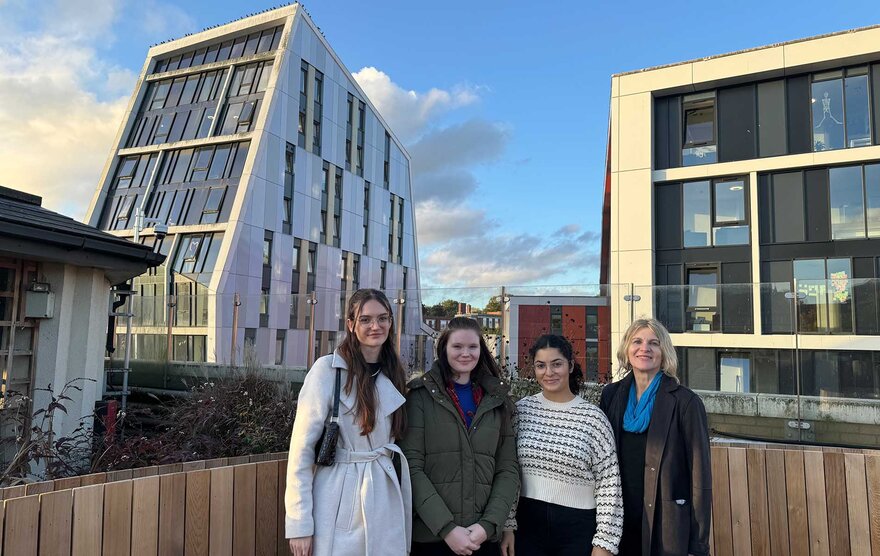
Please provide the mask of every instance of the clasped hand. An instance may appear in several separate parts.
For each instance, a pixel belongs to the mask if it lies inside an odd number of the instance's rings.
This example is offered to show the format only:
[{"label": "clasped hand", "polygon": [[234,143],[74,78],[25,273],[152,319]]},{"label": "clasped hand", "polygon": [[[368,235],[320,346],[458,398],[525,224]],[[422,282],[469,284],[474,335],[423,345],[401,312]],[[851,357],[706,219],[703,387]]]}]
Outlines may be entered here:
[{"label": "clasped hand", "polygon": [[443,538],[446,543],[455,554],[465,556],[469,556],[478,550],[483,542],[487,539],[487,535],[483,527],[478,524],[474,524],[466,528],[458,525]]}]

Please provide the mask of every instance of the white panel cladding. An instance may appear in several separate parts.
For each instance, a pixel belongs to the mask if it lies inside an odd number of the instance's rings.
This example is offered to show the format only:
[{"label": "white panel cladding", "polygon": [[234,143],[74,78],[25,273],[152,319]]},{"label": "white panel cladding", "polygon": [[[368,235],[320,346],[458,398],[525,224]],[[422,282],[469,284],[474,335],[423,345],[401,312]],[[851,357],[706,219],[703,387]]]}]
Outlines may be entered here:
[{"label": "white panel cladding", "polygon": [[[234,211],[227,226],[223,250],[217,261],[212,285],[220,299],[209,317],[210,326],[208,336],[209,358],[229,358],[233,295],[238,292],[243,298],[237,335],[239,348],[243,342],[244,328],[258,328],[257,342],[263,363],[274,363],[276,330],[289,327],[292,255],[294,237],[317,243],[320,237],[321,221],[322,166],[325,161],[343,170],[343,194],[340,249],[319,244],[315,289],[326,292],[317,313],[316,324],[325,331],[338,329],[342,250],[360,254],[361,287],[379,287],[382,259],[387,260],[390,213],[390,192],[384,189],[385,126],[354,80],[302,14],[292,18],[296,7],[280,8],[275,18],[287,18],[295,24],[286,44],[287,51],[276,56],[272,80],[264,98],[258,125],[250,134],[249,159],[239,185],[240,210]],[[324,74],[321,156],[298,146],[297,126],[299,110],[300,68],[302,59]],[[410,287],[418,288],[412,208],[408,180],[408,160],[392,136],[391,145],[391,192],[405,200],[404,231],[402,260],[409,269],[408,280]],[[366,102],[365,117],[363,178],[344,170],[348,95],[350,91],[356,101]],[[260,327],[260,292],[262,284],[262,247],[265,230],[274,232],[268,328]],[[295,146],[295,166],[290,235],[282,234],[285,150],[287,143]],[[289,330],[286,337],[285,363],[305,365],[307,331]],[[365,179],[370,182],[369,254],[363,255],[363,195]],[[386,289],[402,288],[402,266],[387,262]],[[247,31],[247,24],[236,23],[221,33],[211,29],[212,41]],[[180,41],[198,42],[198,34]],[[406,317],[410,323],[417,323],[418,315]],[[162,46],[174,50],[177,40]],[[351,138],[357,142],[357,125]],[[137,114],[128,114],[127,118],[132,121]]]}]

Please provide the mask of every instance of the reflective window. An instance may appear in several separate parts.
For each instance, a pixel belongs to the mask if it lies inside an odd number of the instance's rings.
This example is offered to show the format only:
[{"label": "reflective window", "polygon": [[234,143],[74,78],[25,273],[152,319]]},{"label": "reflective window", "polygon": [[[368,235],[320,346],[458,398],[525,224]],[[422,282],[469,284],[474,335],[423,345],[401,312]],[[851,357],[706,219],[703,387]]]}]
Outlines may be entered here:
[{"label": "reflective window", "polygon": [[850,166],[852,167],[835,168],[829,169],[830,204],[832,235],[832,239],[865,238],[865,214],[863,197],[862,166]]},{"label": "reflective window", "polygon": [[864,169],[867,226],[867,232],[869,237],[880,237],[880,164],[874,164],[872,165],[866,165]]},{"label": "reflective window", "polygon": [[684,210],[683,220],[684,224],[684,247],[709,246],[712,224],[711,220],[710,191],[708,180],[698,182],[691,182],[683,184]]},{"label": "reflective window", "polygon": [[717,286],[719,277],[717,268],[693,268],[688,270],[687,330],[692,331],[706,332],[719,330]]},{"label": "reflective window", "polygon": [[[871,144],[870,105],[869,98],[867,68],[862,68],[858,70],[849,70],[845,82],[846,116],[846,131],[847,147],[867,146]],[[858,71],[863,73],[854,75]]]},{"label": "reflective window", "polygon": [[750,392],[750,360],[747,354],[734,354],[722,353],[719,358],[720,379],[719,384],[719,391],[747,393]]},{"label": "reflective window", "polygon": [[717,161],[715,129],[715,91],[684,96],[682,101],[683,127],[683,139],[682,162],[684,166],[688,166],[712,163]]},{"label": "reflective window", "polygon": [[827,265],[825,259],[797,260],[793,262],[793,278],[797,280],[798,302],[798,332],[839,333],[852,333],[852,272],[850,259],[827,259]]},{"label": "reflective window", "polygon": [[812,99],[813,151],[820,151],[843,148],[845,135],[844,124],[844,117],[843,86],[842,79],[830,79],[823,81],[818,81],[822,76],[816,75],[812,84]]}]

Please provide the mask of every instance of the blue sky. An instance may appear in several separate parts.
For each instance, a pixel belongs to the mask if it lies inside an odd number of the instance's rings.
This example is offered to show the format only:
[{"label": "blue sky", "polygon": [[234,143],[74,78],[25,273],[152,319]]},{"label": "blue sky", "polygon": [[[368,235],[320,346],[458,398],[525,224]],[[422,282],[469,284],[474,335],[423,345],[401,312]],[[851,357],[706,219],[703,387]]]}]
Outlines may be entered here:
[{"label": "blue sky", "polygon": [[[413,154],[430,158],[434,172],[415,175],[418,209],[424,286],[479,286],[507,284],[590,284],[598,281],[598,241],[611,74],[879,23],[880,5],[876,2],[611,2],[551,1],[540,3],[477,1],[431,3],[414,1],[345,1],[307,1],[305,6],[349,70],[383,76],[385,91],[414,92],[422,107],[434,90],[453,98],[421,120],[403,137]],[[0,0],[0,184],[41,194],[49,207],[81,219],[106,160],[122,114],[149,45],[272,7],[270,2],[123,0]],[[396,114],[396,122],[412,117],[412,110],[393,105],[393,98],[379,107]],[[443,203],[443,187],[461,186]]]}]

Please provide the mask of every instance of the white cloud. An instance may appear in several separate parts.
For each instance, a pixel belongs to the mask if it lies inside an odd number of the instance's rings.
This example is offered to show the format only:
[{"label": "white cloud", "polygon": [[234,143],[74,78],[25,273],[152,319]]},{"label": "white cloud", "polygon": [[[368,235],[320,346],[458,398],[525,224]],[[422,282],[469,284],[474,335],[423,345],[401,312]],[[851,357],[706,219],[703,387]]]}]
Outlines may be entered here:
[{"label": "white cloud", "polygon": [[594,244],[581,242],[571,238],[550,240],[530,234],[504,235],[484,234],[478,237],[470,237],[441,246],[423,258],[422,271],[428,272],[433,282],[442,285],[492,286],[507,285],[519,285],[531,283],[550,284],[557,283],[560,276],[580,271],[586,272],[598,266],[598,257]]},{"label": "white cloud", "polygon": [[433,88],[426,92],[420,93],[413,90],[407,90],[392,81],[388,75],[374,67],[366,67],[353,74],[358,83],[396,134],[405,142],[410,142],[422,132],[434,118],[451,110],[476,103],[479,99],[480,87],[460,85],[448,90]]},{"label": "white cloud", "polygon": [[101,1],[61,1],[48,5],[18,4],[9,8],[18,12],[5,14],[19,23],[30,16],[30,21],[43,23],[26,31],[22,25],[7,26],[0,38],[0,142],[0,184],[42,196],[46,207],[82,219],[109,153],[136,77],[131,71],[107,62],[97,54],[97,44],[112,41],[111,28],[119,10],[118,2]]},{"label": "white cloud", "polygon": [[484,210],[462,207],[454,207],[434,201],[427,201],[416,205],[416,219],[418,230],[419,244],[426,247],[436,244],[444,244],[459,239],[480,236],[497,225],[488,219]]},{"label": "white cloud", "polygon": [[497,160],[503,153],[510,136],[509,128],[501,124],[478,119],[472,119],[459,124],[453,125],[428,133],[408,148],[413,161],[413,173],[418,175],[443,169],[469,167]]}]

